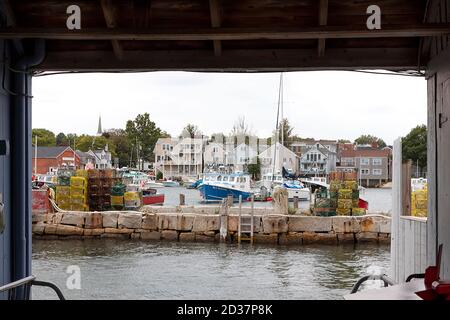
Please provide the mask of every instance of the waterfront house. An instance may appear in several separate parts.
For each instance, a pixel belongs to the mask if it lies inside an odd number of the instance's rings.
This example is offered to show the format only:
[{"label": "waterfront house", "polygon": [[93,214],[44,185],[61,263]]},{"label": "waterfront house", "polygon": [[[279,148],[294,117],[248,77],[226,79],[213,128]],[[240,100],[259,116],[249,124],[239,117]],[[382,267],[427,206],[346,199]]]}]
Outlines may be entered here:
[{"label": "waterfront house", "polygon": [[256,159],[258,155],[256,147],[243,143],[241,143],[231,150],[227,152],[227,165],[231,165],[234,169],[236,171],[242,172],[246,170],[248,164],[256,163]]},{"label": "waterfront house", "polygon": [[299,157],[292,151],[278,142],[272,145],[258,155],[261,165],[261,175],[281,173],[283,166],[288,171],[293,173],[297,171],[299,164]]},{"label": "waterfront house", "polygon": [[88,168],[95,168],[95,160],[96,156],[91,153],[85,152],[78,150],[76,150],[76,154],[80,157],[80,167],[85,169]]},{"label": "waterfront house", "polygon": [[80,158],[72,148],[67,146],[49,147],[39,147],[38,145],[37,150],[33,146],[32,155],[32,167],[33,173],[42,174],[56,174],[59,168],[69,168],[76,169],[80,168]]},{"label": "waterfront house", "polygon": [[175,177],[198,177],[203,171],[202,165],[203,161],[203,151],[206,138],[160,138],[155,145],[153,152],[155,156],[155,163],[154,167],[156,172],[161,172],[163,176],[168,178]]},{"label": "waterfront house", "polygon": [[110,151],[109,153],[108,145],[106,145],[104,149],[93,150],[89,150],[87,153],[91,155],[94,159],[94,168],[97,169],[109,169],[113,168],[112,159],[112,155]]},{"label": "waterfront house", "polygon": [[317,140],[319,141],[305,140],[307,141],[297,143],[290,148],[295,147],[296,152],[300,155],[299,172],[303,175],[309,176],[316,175],[325,176],[336,169],[336,165],[337,153],[336,155],[337,145],[336,141],[328,140]]},{"label": "waterfront house", "polygon": [[367,187],[377,187],[389,181],[391,177],[390,168],[391,160],[391,150],[388,148],[382,149],[363,147],[356,147],[353,149],[349,149],[341,151],[340,156],[340,164],[337,168],[337,171],[342,171],[347,172],[356,171],[360,185]]}]

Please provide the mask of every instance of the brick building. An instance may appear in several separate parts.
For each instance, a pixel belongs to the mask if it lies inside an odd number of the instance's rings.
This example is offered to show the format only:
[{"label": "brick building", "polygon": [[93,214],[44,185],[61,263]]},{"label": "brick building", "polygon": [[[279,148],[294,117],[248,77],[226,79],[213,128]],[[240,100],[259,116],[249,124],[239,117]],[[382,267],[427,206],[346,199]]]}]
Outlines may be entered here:
[{"label": "brick building", "polygon": [[58,168],[67,167],[76,169],[80,168],[80,156],[75,153],[72,148],[64,146],[60,147],[37,147],[37,163],[35,157],[36,151],[34,146],[32,152],[32,172],[39,174],[51,174],[56,172]]}]

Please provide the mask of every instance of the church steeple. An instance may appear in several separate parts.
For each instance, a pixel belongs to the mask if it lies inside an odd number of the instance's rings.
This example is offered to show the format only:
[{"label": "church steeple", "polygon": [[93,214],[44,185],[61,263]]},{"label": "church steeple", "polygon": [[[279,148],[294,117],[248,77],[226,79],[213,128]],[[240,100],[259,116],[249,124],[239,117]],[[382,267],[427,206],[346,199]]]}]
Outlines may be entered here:
[{"label": "church steeple", "polygon": [[98,128],[97,134],[98,136],[102,135],[103,132],[102,131],[101,115],[99,115]]}]

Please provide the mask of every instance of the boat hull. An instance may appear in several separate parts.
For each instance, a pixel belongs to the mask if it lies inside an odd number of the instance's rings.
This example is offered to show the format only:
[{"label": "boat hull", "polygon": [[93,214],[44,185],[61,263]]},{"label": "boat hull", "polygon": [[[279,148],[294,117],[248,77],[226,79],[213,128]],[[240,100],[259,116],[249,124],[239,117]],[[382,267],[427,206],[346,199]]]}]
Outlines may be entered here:
[{"label": "boat hull", "polygon": [[241,191],[236,189],[227,188],[222,186],[203,184],[199,188],[200,193],[204,201],[220,201],[227,198],[228,196],[232,196],[234,201],[238,201],[240,196],[242,196],[242,200],[248,200],[251,196],[250,192]]},{"label": "boat hull", "polygon": [[181,185],[177,182],[171,181],[164,181],[163,184],[164,187],[177,187]]},{"label": "boat hull", "polygon": [[153,195],[147,195],[143,196],[143,204],[146,205],[163,205],[164,203],[165,198],[164,194],[155,194]]},{"label": "boat hull", "polygon": [[161,188],[165,186],[161,183],[153,182],[147,182],[146,184],[145,182],[145,187],[148,188]]},{"label": "boat hull", "polygon": [[293,201],[295,197],[299,197],[297,198],[301,201],[309,201],[310,199],[310,190],[307,188],[300,188],[302,189],[296,188],[286,188],[286,189],[288,192],[288,197],[289,201]]}]

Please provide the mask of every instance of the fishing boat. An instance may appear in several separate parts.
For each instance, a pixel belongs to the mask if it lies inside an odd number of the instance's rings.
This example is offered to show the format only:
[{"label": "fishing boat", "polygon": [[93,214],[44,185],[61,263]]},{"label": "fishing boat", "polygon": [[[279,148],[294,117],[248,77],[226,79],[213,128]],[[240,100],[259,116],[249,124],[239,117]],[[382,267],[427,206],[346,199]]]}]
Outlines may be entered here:
[{"label": "fishing boat", "polygon": [[180,183],[176,181],[170,180],[165,180],[167,181],[163,181],[162,183],[164,187],[176,187],[180,186]]},{"label": "fishing boat", "polygon": [[277,186],[286,189],[288,192],[288,197],[289,201],[293,201],[296,196],[300,201],[309,201],[311,197],[311,194],[310,189],[300,182],[301,181],[295,180],[291,180],[293,181],[285,181],[281,186]]},{"label": "fishing boat", "polygon": [[220,201],[232,195],[234,201],[238,201],[241,196],[242,201],[249,199],[252,195],[250,175],[242,173],[236,173],[232,174],[205,174],[203,181],[198,187],[203,201]]},{"label": "fishing boat", "polygon": [[162,205],[164,204],[165,196],[164,194],[159,194],[156,189],[149,188],[142,191],[143,193],[143,197],[142,195],[144,205]]},{"label": "fishing boat", "polygon": [[155,177],[153,176],[149,176],[147,180],[144,183],[144,188],[160,188],[164,187],[164,184],[156,181]]}]

